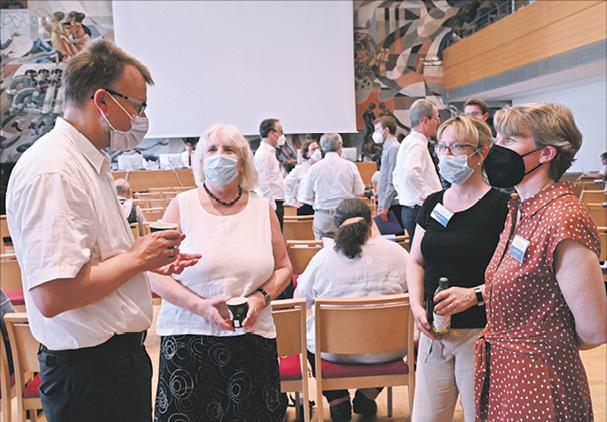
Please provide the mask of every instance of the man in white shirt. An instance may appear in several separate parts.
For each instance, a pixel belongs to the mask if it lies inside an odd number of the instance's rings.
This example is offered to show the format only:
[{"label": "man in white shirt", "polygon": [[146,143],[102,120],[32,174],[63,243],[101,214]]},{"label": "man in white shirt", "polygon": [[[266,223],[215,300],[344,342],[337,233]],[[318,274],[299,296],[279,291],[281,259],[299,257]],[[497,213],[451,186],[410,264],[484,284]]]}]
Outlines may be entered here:
[{"label": "man in white shirt", "polygon": [[276,148],[285,144],[286,140],[282,126],[278,119],[270,118],[262,121],[260,125],[260,135],[262,140],[254,156],[254,162],[259,178],[259,184],[256,193],[265,198],[274,206],[282,229],[283,225],[285,192],[283,176],[280,169],[280,165],[276,155]]},{"label": "man in white shirt", "polygon": [[399,202],[402,207],[402,220],[411,240],[413,239],[418,211],[428,195],[441,189],[440,181],[428,149],[428,138],[434,136],[440,123],[440,118],[437,107],[431,102],[423,98],[414,102],[410,108],[409,113],[412,129],[410,134],[402,141],[397,155],[396,164],[393,174],[393,183],[399,198]]},{"label": "man in white shirt", "polygon": [[57,119],[55,127],[26,151],[17,163],[10,177],[7,193],[7,218],[21,272],[26,306],[31,332],[41,344],[39,355],[41,383],[40,394],[47,422],[81,421],[151,421],[151,363],[143,345],[146,331],[152,320],[151,292],[146,272],[151,270],[168,275],[196,262],[199,256],[179,254],[177,249],[183,236],[175,230],[154,233],[134,241],[118,200],[110,170],[110,157],[102,150],[109,147],[115,151],[133,149],[147,132],[147,120],[144,114],[148,84],[154,83],[146,66],[105,40],[99,40],[90,44],[68,62],[64,78],[66,107],[64,117]]},{"label": "man in white shirt", "polygon": [[184,138],[185,147],[186,149],[181,154],[181,159],[183,167],[190,168],[192,167],[192,158],[196,145],[199,139],[195,137]]},{"label": "man in white shirt", "polygon": [[323,159],[310,168],[304,194],[305,202],[312,203],[315,211],[314,215],[313,228],[316,240],[325,237],[333,237],[337,230],[334,220],[334,211],[344,198],[352,198],[363,195],[365,187],[358,170],[355,164],[340,157],[342,149],[342,140],[340,135],[336,133],[327,133],[320,138],[320,146],[325,155]]}]

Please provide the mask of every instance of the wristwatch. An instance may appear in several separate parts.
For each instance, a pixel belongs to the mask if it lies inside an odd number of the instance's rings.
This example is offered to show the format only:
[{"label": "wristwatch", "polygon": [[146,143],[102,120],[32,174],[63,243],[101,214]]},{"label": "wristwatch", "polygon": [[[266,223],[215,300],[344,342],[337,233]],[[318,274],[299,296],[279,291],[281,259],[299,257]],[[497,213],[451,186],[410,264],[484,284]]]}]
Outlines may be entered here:
[{"label": "wristwatch", "polygon": [[272,299],[272,298],[262,287],[256,289],[256,292],[260,292],[264,297],[265,301],[265,305],[266,307],[271,303]]},{"label": "wristwatch", "polygon": [[474,288],[474,290],[476,296],[477,304],[477,306],[483,306],[484,304],[484,299],[481,288],[479,287]]}]

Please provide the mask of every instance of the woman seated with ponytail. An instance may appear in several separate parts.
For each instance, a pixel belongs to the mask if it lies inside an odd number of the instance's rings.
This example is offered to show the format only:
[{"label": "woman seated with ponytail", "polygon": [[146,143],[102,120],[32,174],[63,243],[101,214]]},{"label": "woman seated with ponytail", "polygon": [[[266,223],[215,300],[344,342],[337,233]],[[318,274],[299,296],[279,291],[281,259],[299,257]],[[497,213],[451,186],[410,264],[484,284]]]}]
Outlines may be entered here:
[{"label": "woman seated with ponytail", "polygon": [[[357,198],[344,199],[336,209],[334,215],[335,224],[338,228],[334,241],[325,238],[325,246],[313,257],[303,274],[299,277],[295,297],[305,297],[309,306],[318,297],[363,297],[406,293],[406,268],[408,253],[396,243],[380,237],[371,237],[371,209]],[[322,392],[330,405],[331,416],[333,420],[347,420],[351,418],[352,407],[347,389]],[[384,353],[368,355],[322,355],[323,359],[340,363],[374,364],[387,362],[402,358],[400,353]],[[375,415],[377,408],[374,400],[382,389],[373,388],[358,390],[353,401],[354,412],[366,416]],[[308,359],[313,369],[315,344],[314,316],[310,316],[307,321]]]}]

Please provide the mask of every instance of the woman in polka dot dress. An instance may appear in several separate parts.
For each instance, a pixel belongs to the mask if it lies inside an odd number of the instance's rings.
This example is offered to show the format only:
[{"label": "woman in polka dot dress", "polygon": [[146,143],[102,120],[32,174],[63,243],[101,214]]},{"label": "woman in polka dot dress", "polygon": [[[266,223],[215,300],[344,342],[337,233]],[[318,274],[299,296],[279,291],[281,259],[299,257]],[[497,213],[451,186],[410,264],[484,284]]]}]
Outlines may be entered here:
[{"label": "woman in polka dot dress", "polygon": [[490,184],[499,187],[515,186],[518,195],[509,202],[509,213],[498,246],[485,274],[487,324],[477,343],[477,358],[475,380],[476,420],[481,421],[592,421],[593,417],[588,383],[578,350],[595,347],[606,342],[606,299],[598,257],[600,247],[597,230],[586,209],[567,184],[558,183],[559,178],[570,166],[581,145],[582,136],[569,109],[563,106],[550,104],[533,104],[525,106],[506,107],[495,114],[498,139],[484,163]]}]

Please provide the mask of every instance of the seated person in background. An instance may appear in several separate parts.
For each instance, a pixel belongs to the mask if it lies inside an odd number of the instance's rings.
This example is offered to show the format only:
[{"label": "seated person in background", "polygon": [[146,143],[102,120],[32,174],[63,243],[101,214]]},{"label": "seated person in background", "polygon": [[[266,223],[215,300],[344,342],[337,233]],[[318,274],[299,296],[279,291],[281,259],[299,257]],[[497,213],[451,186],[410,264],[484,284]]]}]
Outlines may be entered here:
[{"label": "seated person in background", "polygon": [[145,218],[139,206],[134,203],[129,183],[124,179],[121,178],[114,181],[118,198],[123,210],[123,212],[129,224],[138,223],[140,234],[143,235],[142,231]]},{"label": "seated person in background", "polygon": [[[372,237],[371,233],[372,221],[370,208],[357,198],[344,199],[335,210],[334,220],[338,228],[334,243],[331,239],[312,259],[303,274],[299,277],[295,297],[304,297],[310,305],[318,297],[362,297],[406,293],[406,268],[408,253],[396,243],[380,237]],[[323,391],[329,403],[332,419],[337,421],[350,420],[352,408],[347,390]],[[341,363],[375,364],[389,362],[403,357],[402,352],[364,355],[323,355],[324,360]],[[373,416],[377,410],[375,399],[382,389],[376,388],[357,390],[353,401],[354,412],[366,416]],[[309,361],[314,371],[315,330],[314,325],[314,316],[310,316],[307,321],[308,355]]]},{"label": "seated person in background", "polygon": [[299,193],[302,187],[302,181],[307,174],[311,166],[322,158],[319,145],[315,140],[308,139],[303,144],[301,152],[303,160],[302,163],[297,165],[287,176],[284,180],[285,188],[285,201],[287,205],[298,208],[297,215],[310,215],[314,214],[314,210],[310,204],[303,204],[298,201]]}]

